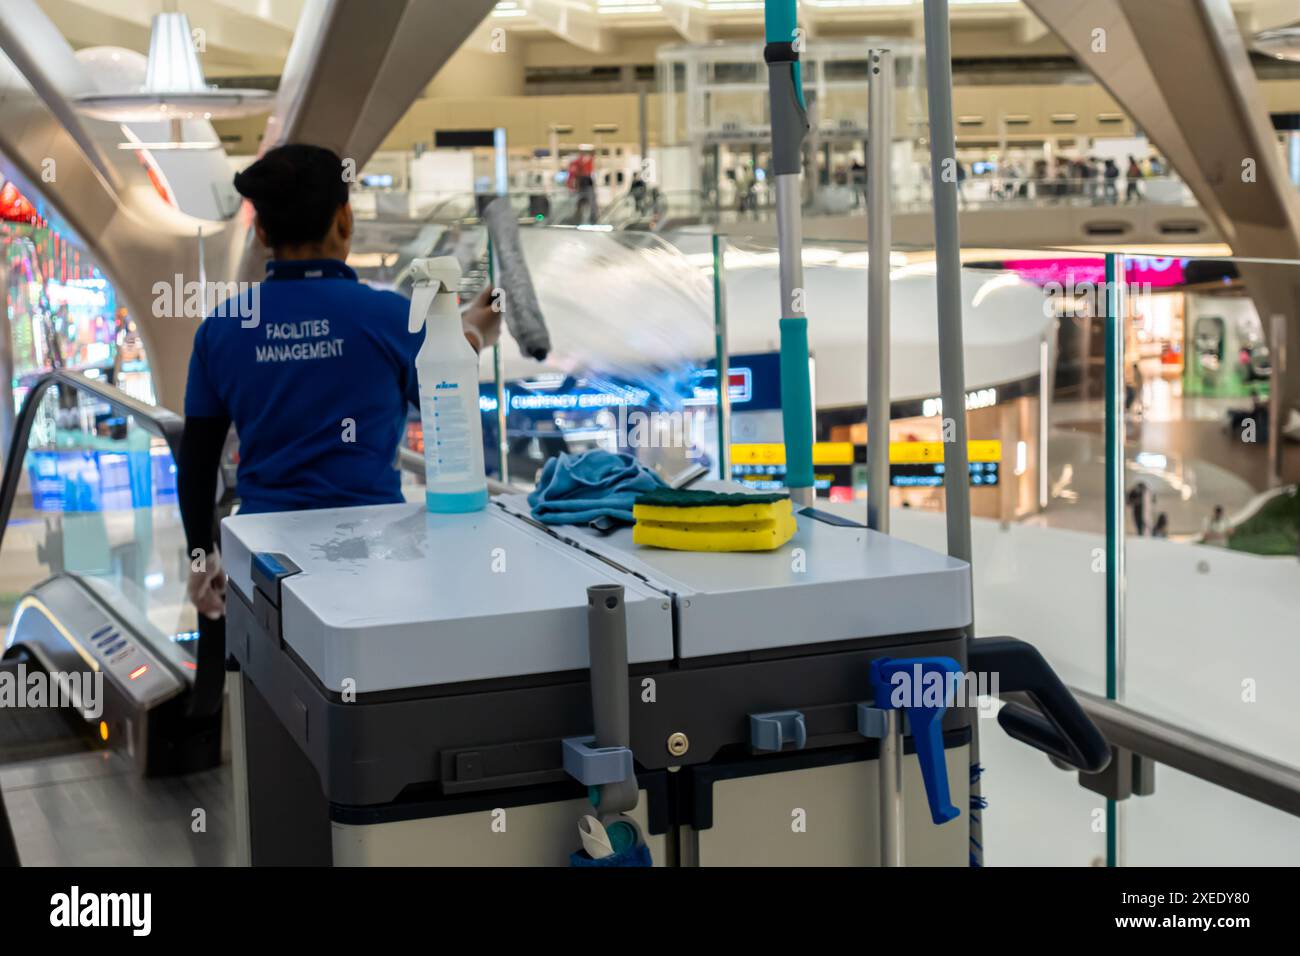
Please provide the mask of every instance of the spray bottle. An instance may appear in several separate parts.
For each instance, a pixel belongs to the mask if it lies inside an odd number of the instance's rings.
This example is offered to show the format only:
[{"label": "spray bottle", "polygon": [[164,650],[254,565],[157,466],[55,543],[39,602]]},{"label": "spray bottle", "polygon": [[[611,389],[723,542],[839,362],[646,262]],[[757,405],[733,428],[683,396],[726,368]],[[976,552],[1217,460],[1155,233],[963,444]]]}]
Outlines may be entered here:
[{"label": "spray bottle", "polygon": [[424,446],[427,511],[438,513],[469,512],[485,508],[488,500],[485,472],[478,384],[478,356],[464,335],[458,304],[460,268],[455,256],[416,260],[410,265],[414,281],[407,331],[414,335],[425,327],[425,339],[416,359]]}]

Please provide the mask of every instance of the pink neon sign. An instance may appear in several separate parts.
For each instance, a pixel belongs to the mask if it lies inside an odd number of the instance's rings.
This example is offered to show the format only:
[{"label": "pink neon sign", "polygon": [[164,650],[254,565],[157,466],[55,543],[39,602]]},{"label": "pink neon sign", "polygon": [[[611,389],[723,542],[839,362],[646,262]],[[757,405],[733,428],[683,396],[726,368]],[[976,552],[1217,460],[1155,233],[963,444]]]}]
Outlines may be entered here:
[{"label": "pink neon sign", "polygon": [[[1064,284],[1101,283],[1105,281],[1105,260],[1100,258],[1061,258],[1057,259],[1025,259],[1004,261],[1004,267],[1028,281],[1041,285],[1053,282]],[[1184,269],[1189,260],[1184,258],[1141,256],[1126,257],[1126,281],[1130,284],[1147,285],[1157,288],[1181,285],[1184,281]]]}]

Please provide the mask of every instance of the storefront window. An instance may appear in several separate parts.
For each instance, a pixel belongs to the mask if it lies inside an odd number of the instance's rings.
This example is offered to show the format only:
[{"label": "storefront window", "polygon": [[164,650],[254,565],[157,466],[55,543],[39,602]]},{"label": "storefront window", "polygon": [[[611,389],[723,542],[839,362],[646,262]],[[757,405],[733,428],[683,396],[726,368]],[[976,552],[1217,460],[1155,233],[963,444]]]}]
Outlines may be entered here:
[{"label": "storefront window", "polygon": [[148,365],[136,325],[111,284],[75,238],[46,220],[11,182],[0,188],[0,264],[4,264],[0,291],[4,296],[4,335],[9,346],[0,352],[0,374],[9,379],[9,392],[0,399],[17,411],[30,387],[42,374],[57,368],[78,370],[110,382],[136,397],[152,403],[154,396]]}]

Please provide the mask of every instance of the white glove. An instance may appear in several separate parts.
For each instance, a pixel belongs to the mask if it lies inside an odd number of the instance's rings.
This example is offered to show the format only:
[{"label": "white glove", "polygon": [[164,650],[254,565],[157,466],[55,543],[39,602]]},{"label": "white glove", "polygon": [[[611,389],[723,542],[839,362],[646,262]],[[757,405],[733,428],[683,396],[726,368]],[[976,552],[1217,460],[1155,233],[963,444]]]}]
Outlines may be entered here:
[{"label": "white glove", "polygon": [[219,619],[225,615],[226,579],[222,569],[218,551],[212,551],[205,556],[202,570],[191,569],[187,583],[187,596],[201,615],[214,620]]}]

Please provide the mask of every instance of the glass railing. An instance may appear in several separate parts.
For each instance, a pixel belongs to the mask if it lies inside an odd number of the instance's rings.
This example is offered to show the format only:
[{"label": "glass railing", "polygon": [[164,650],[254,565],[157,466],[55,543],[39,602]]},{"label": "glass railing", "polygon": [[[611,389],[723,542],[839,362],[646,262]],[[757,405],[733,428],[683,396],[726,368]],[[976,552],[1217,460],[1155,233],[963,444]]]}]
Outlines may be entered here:
[{"label": "glass railing", "polygon": [[[1299,667],[1300,569],[1296,548],[1297,415],[1289,411],[1276,431],[1270,428],[1272,322],[1258,322],[1256,306],[1300,279],[1300,265],[1037,249],[964,262],[961,278],[971,489],[976,634],[1017,636],[1035,644],[1067,683],[1103,702],[1113,700],[1150,724],[1149,748],[1158,751],[1163,726],[1198,733],[1228,749],[1248,775],[1300,767],[1300,701],[1286,690],[1284,675]],[[694,462],[756,488],[781,487],[784,471],[777,347],[778,257],[772,239],[669,230],[633,242],[633,231],[529,229],[525,247],[556,348],[554,371],[509,358],[506,372],[513,408],[507,436],[532,443],[537,457],[584,447],[578,435],[649,461]],[[1162,764],[1150,795],[1112,798],[1101,781],[1088,788],[987,721],[981,723],[986,863],[1287,862],[1300,853],[1300,820],[1219,776]],[[814,464],[820,507],[865,521],[867,253],[863,243],[805,241],[802,252],[817,414]],[[935,266],[931,251],[897,248],[891,253],[891,533],[945,551],[943,413],[939,394]],[[618,404],[602,416],[581,410],[591,385],[608,397],[627,382],[651,380],[666,368],[691,385],[688,396],[622,399],[623,412],[703,412],[699,429],[644,442],[619,427]],[[718,407],[718,343],[724,343],[730,410]]]},{"label": "glass railing", "polygon": [[[959,207],[966,212],[998,208],[1197,207],[1197,200],[1185,184],[1175,176],[1145,177],[1141,179],[1069,178],[1031,178],[985,175],[962,180],[959,192]],[[652,187],[622,194],[599,214],[598,222],[617,228],[662,231],[703,223],[733,225],[775,219],[775,193],[761,181],[742,187],[729,181],[716,188],[702,191],[668,190]],[[866,215],[866,178],[846,175],[824,183],[814,190],[805,187],[803,210],[807,216]],[[912,177],[912,182],[894,184],[892,204],[895,213],[928,213],[931,208],[931,188],[927,177]]]},{"label": "glass railing", "polygon": [[[482,206],[496,197],[489,193],[373,191],[355,194],[351,199],[358,223],[413,223],[448,226],[479,223]],[[599,210],[587,214],[579,208],[581,198],[578,193],[563,189],[511,191],[507,197],[522,224],[539,223],[574,225],[580,222],[595,221]]]},{"label": "glass railing", "polygon": [[0,624],[7,632],[18,603],[27,591],[54,575],[74,575],[102,601],[130,619],[159,654],[196,679],[199,665],[199,623],[185,593],[189,562],[177,503],[175,454],[182,429],[181,419],[167,410],[142,403],[115,388],[77,373],[53,372],[38,380],[28,393],[15,425],[0,493]]},{"label": "glass railing", "polygon": [[[1231,747],[1250,758],[1300,769],[1300,704],[1275,677],[1300,667],[1300,643],[1292,638],[1300,615],[1300,563],[1297,558],[1300,417],[1293,388],[1286,403],[1272,403],[1272,343],[1285,338],[1285,320],[1259,317],[1258,303],[1283,302],[1300,277],[1300,263],[1093,254],[1035,249],[963,266],[962,278],[977,634],[1012,634],[1034,642],[1068,683]],[[993,730],[983,747],[988,862],[1289,861],[1300,851],[1300,820],[1179,771],[1162,769],[1153,795],[1110,803]],[[864,490],[840,461],[864,460],[863,441],[835,451],[835,443],[865,435],[862,369],[866,330],[864,246],[804,242],[804,275],[816,376],[819,438],[831,444],[817,469],[829,504],[864,519]],[[942,550],[942,479],[906,463],[912,442],[938,442],[935,277],[927,253],[897,250],[892,268],[892,532]],[[770,239],[731,239],[725,256],[728,340],[743,347],[775,319],[777,264]],[[1213,834],[1198,845],[1188,841],[1200,828],[1217,792],[1222,795]],[[995,479],[974,469],[985,455],[998,463]]]},{"label": "glass railing", "polygon": [[[1195,207],[1198,203],[1191,191],[1178,177],[1171,175],[1138,178],[1072,177],[1047,177],[1031,178],[1003,175],[983,175],[964,178],[959,185],[959,203],[962,208],[975,209],[996,206],[1015,205],[1039,208],[1061,206],[1093,207],[1098,206],[1136,206],[1141,205]],[[894,190],[894,208],[899,211],[913,211],[918,207],[928,212],[931,207],[931,187],[926,176],[911,185],[896,186]]]}]

